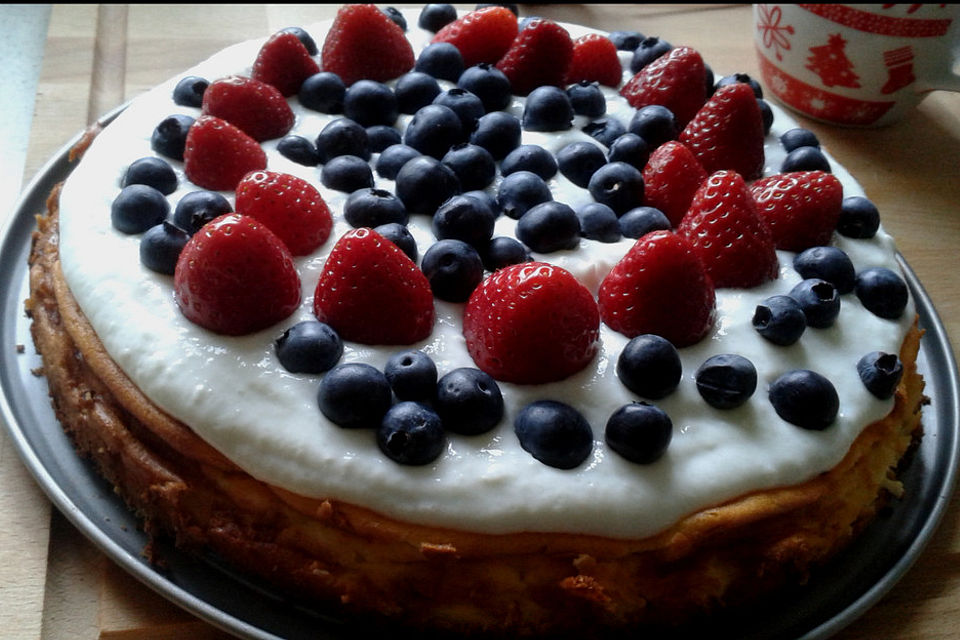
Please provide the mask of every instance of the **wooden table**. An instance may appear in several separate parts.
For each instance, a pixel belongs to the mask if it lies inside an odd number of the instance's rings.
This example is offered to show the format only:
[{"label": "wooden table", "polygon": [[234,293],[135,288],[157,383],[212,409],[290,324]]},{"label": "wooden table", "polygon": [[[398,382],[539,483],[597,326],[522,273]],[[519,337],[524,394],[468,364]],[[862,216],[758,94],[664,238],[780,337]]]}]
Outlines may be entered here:
[{"label": "wooden table", "polygon": [[[76,132],[103,113],[235,41],[264,36],[286,26],[305,24],[332,16],[333,6],[221,5],[207,6],[121,5],[63,5],[52,9],[25,173],[27,179]],[[182,611],[124,573],[81,536],[47,501],[0,430],[0,633],[4,638],[89,639],[224,638],[224,633]],[[899,248],[924,284],[954,340],[960,339],[960,282],[953,262],[960,246],[960,95],[935,92],[905,121],[884,130],[844,130],[802,120],[837,159],[857,176],[882,213],[884,225],[897,237]],[[758,77],[752,45],[750,7],[743,5],[553,5],[524,5],[520,12],[593,25],[610,30],[632,28],[698,49],[719,75],[742,71]],[[892,592],[838,637],[845,638],[955,638],[960,627],[960,503],[957,495],[925,553]]]}]

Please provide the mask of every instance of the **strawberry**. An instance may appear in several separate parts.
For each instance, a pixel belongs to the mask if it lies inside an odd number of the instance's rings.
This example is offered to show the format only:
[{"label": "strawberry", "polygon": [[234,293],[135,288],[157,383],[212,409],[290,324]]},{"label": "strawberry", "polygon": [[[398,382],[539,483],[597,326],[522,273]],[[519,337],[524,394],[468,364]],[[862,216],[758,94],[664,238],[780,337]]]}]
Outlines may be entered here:
[{"label": "strawberry", "polygon": [[623,71],[615,45],[608,37],[597,34],[588,34],[574,41],[573,55],[566,75],[565,84],[573,84],[582,81],[595,82],[612,87],[620,86],[623,76]]},{"label": "strawberry", "polygon": [[759,285],[778,276],[779,262],[769,228],[757,212],[753,198],[743,178],[734,171],[719,171],[710,175],[695,193],[688,212],[677,228],[677,233],[688,239],[701,258],[716,287],[734,287],[747,288]]},{"label": "strawberry", "polygon": [[215,116],[201,115],[189,129],[186,138],[184,153],[184,170],[188,179],[195,184],[206,189],[219,190],[233,190],[243,176],[252,171],[266,168],[267,161],[266,155],[258,143],[237,127]]},{"label": "strawberry", "polygon": [[828,244],[840,216],[843,197],[843,187],[839,180],[831,174],[821,171],[799,171],[762,178],[751,185],[751,191],[759,213],[766,221],[771,231],[776,248],[798,252],[811,247]]},{"label": "strawberry", "polygon": [[559,267],[540,262],[530,262],[500,268],[478,285],[467,302],[463,318],[463,333],[469,353],[479,368],[498,380],[523,384],[537,384],[561,380],[584,368],[595,356],[599,348],[599,314],[596,303],[590,292],[567,271]]},{"label": "strawberry", "polygon": [[735,171],[748,180],[758,178],[762,173],[764,162],[764,130],[762,113],[752,90],[746,83],[734,83],[720,87],[682,131],[678,139],[689,147],[709,174],[723,169]]},{"label": "strawberry", "polygon": [[650,156],[642,172],[645,185],[645,204],[657,208],[665,214],[674,228],[678,225],[686,213],[694,194],[708,175],[688,148],[675,140],[660,145]]},{"label": "strawberry", "polygon": [[186,244],[177,261],[174,277],[174,289],[176,302],[187,319],[214,332],[227,335],[243,335],[264,329],[286,318],[296,310],[301,301],[301,285],[292,257],[283,242],[264,225],[250,217],[232,213],[218,217],[205,225]]},{"label": "strawberry", "polygon": [[433,43],[447,42],[454,45],[460,52],[466,68],[482,63],[494,64],[503,56],[510,47],[518,33],[517,16],[507,8],[502,6],[492,6],[472,11],[443,27],[432,39]]},{"label": "strawberry", "polygon": [[641,69],[624,86],[620,92],[630,105],[638,109],[650,105],[661,105],[667,107],[674,115],[678,127],[683,127],[706,102],[706,72],[702,58],[696,50],[688,47],[678,47],[669,51]]},{"label": "strawberry", "polygon": [[679,347],[691,345],[701,340],[712,328],[715,317],[715,293],[714,286],[692,244],[672,231],[661,230],[651,232],[639,238],[631,248],[601,282],[598,295],[599,310],[604,323],[614,330],[630,338],[645,334],[659,335]]},{"label": "strawberry", "polygon": [[513,94],[526,95],[539,86],[549,85],[562,87],[566,76],[566,72],[573,55],[573,43],[566,29],[551,20],[534,20],[517,35],[510,47],[495,66],[510,79]]},{"label": "strawberry", "polygon": [[412,260],[393,243],[369,228],[360,228],[349,231],[340,238],[327,258],[315,290],[314,313],[318,319],[334,328],[343,339],[364,344],[406,345],[425,339],[431,334],[435,316],[433,297],[428,280]]},{"label": "strawberry", "polygon": [[255,171],[246,175],[236,187],[235,211],[240,214],[248,215],[258,220],[276,234],[287,246],[293,255],[308,255],[328,240],[332,226],[330,210],[317,189],[307,181],[292,175],[269,171]]},{"label": "strawberry", "polygon": [[336,73],[348,87],[361,78],[384,82],[398,77],[413,68],[415,59],[412,47],[400,27],[375,5],[370,4],[344,5],[338,12],[322,46],[321,53],[321,70]]},{"label": "strawberry", "polygon": [[283,96],[291,96],[297,94],[303,81],[308,77],[319,72],[319,65],[310,55],[306,47],[293,33],[281,31],[271,36],[260,49],[253,65],[252,78],[271,85],[278,89]]},{"label": "strawberry", "polygon": [[291,129],[294,123],[294,114],[283,95],[273,86],[252,78],[234,75],[219,79],[210,84],[204,93],[202,101],[202,113],[214,116],[231,123],[242,130],[255,140],[260,141],[281,137]]}]

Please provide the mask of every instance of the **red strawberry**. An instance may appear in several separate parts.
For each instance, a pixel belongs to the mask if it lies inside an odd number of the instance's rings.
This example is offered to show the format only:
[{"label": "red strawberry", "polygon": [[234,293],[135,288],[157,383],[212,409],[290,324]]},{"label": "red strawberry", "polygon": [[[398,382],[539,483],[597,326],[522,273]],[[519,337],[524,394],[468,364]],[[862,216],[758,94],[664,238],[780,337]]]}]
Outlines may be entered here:
[{"label": "red strawberry", "polygon": [[779,264],[770,230],[757,212],[753,198],[742,177],[733,171],[718,171],[709,176],[694,195],[688,212],[677,228],[677,233],[687,238],[701,258],[716,287],[734,287],[749,288],[778,277]]},{"label": "red strawberry", "polygon": [[242,130],[255,140],[260,141],[282,137],[293,127],[295,117],[292,110],[281,93],[272,85],[250,78],[235,75],[219,79],[210,84],[204,93],[202,103],[202,113],[214,116],[231,123]]},{"label": "red strawberry", "polygon": [[199,187],[215,190],[233,190],[243,176],[252,171],[266,168],[267,161],[266,155],[258,143],[237,127],[215,116],[201,115],[188,130],[184,152],[184,170],[188,179]]},{"label": "red strawberry", "polygon": [[662,211],[667,217],[674,228],[678,225],[686,213],[694,194],[708,175],[690,150],[681,143],[671,140],[657,148],[651,155],[642,173],[645,185],[645,203]]},{"label": "red strawberry", "polygon": [[590,292],[567,271],[559,267],[540,262],[533,262],[509,266],[498,270],[483,281],[472,293],[464,309],[463,332],[469,353],[478,367],[498,380],[523,384],[537,384],[561,380],[584,368],[595,356],[599,347],[599,315],[596,303]]},{"label": "red strawberry", "polygon": [[701,340],[712,328],[715,317],[715,292],[713,284],[700,258],[687,240],[670,231],[661,230],[649,233],[641,237],[603,280],[599,289],[598,300],[601,317],[610,328],[631,338],[644,334],[656,334],[668,340],[678,347],[688,346]]},{"label": "red strawberry", "polygon": [[706,102],[706,74],[703,59],[697,51],[688,47],[679,47],[670,50],[643,68],[627,82],[620,92],[627,100],[630,105],[638,109],[650,105],[661,105],[667,107],[674,115],[678,127],[683,127]]},{"label": "red strawberry", "polygon": [[534,20],[517,35],[510,47],[496,65],[510,80],[513,93],[517,95],[526,95],[539,86],[564,86],[566,72],[573,55],[573,43],[566,29],[549,20]]},{"label": "red strawberry", "polygon": [[308,77],[319,72],[319,65],[310,55],[306,47],[293,33],[281,31],[271,36],[261,48],[253,65],[252,78],[276,87],[285,97],[297,94],[303,81]]},{"label": "red strawberry", "polygon": [[445,42],[455,45],[460,52],[466,68],[482,63],[496,63],[510,47],[518,33],[517,18],[508,8],[500,6],[493,6],[472,11],[443,27],[432,39],[433,43]]},{"label": "red strawberry", "polygon": [[398,77],[413,68],[415,59],[412,47],[400,27],[374,4],[344,5],[338,12],[322,46],[321,53],[321,69],[337,74],[348,87],[361,78],[384,82]]},{"label": "red strawberry", "polygon": [[229,335],[243,335],[264,329],[286,318],[299,306],[301,298],[301,284],[291,255],[282,241],[265,226],[250,217],[232,213],[216,218],[191,237],[182,251],[176,266],[174,278],[175,299],[182,312],[190,321],[217,333]]},{"label": "red strawberry", "polygon": [[248,215],[258,220],[276,234],[287,246],[293,255],[308,255],[328,240],[332,226],[332,218],[328,207],[318,190],[307,181],[292,175],[268,171],[256,171],[248,174],[237,184],[235,211],[240,214]]},{"label": "red strawberry", "polygon": [[332,326],[343,339],[364,344],[406,345],[425,339],[431,334],[435,316],[433,297],[429,282],[420,270],[396,245],[369,228],[358,228],[350,231],[340,238],[328,256],[315,290],[314,313],[318,319]]},{"label": "red strawberry", "polygon": [[762,175],[764,163],[764,134],[762,114],[752,89],[746,83],[733,83],[719,88],[683,130],[678,139],[690,148],[708,173],[723,170],[734,170],[749,181]]},{"label": "red strawberry", "polygon": [[843,197],[843,187],[839,180],[831,174],[821,171],[801,171],[776,175],[758,180],[751,185],[751,191],[759,213],[766,221],[771,231],[775,245],[780,249],[799,252],[807,248],[828,244],[840,216]]},{"label": "red strawberry", "polygon": [[588,34],[575,40],[572,59],[568,68],[565,83],[572,84],[582,81],[597,82],[603,85],[614,87],[619,86],[623,78],[623,71],[615,45],[609,38],[598,34]]}]

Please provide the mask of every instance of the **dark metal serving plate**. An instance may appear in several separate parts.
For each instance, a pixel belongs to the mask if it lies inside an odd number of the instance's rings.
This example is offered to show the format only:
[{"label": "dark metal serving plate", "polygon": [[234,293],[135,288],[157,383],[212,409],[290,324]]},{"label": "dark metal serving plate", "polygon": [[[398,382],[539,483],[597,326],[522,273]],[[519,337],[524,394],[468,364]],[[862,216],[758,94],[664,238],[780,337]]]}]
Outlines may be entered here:
[{"label": "dark metal serving plate", "polygon": [[[26,263],[36,214],[42,212],[48,192],[72,170],[67,155],[77,136],[47,163],[23,194],[0,240],[0,418],[23,461],[52,501],[78,529],[115,562],[164,597],[219,628],[246,639],[333,639],[357,637],[357,624],[334,613],[317,612],[290,602],[268,587],[233,574],[214,558],[190,556],[161,541],[157,550],[166,563],[163,569],[150,564],[140,554],[147,540],[135,517],[86,460],[79,459],[52,412],[45,380],[32,372],[41,365],[29,335],[29,324],[22,307],[28,295]],[[713,638],[802,639],[827,638],[849,624],[886,594],[917,559],[942,518],[954,488],[960,442],[960,390],[953,353],[941,321],[913,271],[901,260],[926,336],[922,342],[919,363],[932,404],[925,409],[923,439],[902,475],[907,495],[878,518],[851,547],[801,589],[792,591],[746,615],[722,616],[710,623],[709,632]],[[104,119],[110,121],[119,110]]]}]

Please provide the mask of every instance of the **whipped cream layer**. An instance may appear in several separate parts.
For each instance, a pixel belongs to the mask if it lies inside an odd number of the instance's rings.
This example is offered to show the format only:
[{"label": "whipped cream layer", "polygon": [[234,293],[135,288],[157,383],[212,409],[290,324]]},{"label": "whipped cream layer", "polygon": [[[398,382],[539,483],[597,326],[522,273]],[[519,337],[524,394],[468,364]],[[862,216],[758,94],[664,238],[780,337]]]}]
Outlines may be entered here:
[{"label": "whipped cream layer", "polygon": [[[803,482],[837,464],[864,426],[888,413],[894,402],[877,400],[864,387],[855,369],[860,356],[877,350],[896,353],[915,315],[912,299],[899,321],[884,320],[867,311],[853,294],[843,295],[840,315],[832,329],[808,329],[796,345],[780,348],[761,338],[750,325],[755,306],[768,296],[787,293],[801,279],[792,267],[793,253],[779,252],[781,277],[754,289],[717,289],[718,322],[700,343],[680,350],[684,373],[677,391],[657,403],[674,422],[673,441],[663,458],[647,467],[629,462],[605,446],[603,431],[608,418],[620,406],[640,399],[620,384],[614,368],[627,338],[602,325],[600,353],[586,369],[559,383],[528,386],[501,383],[507,412],[495,430],[476,436],[448,434],[446,449],[436,461],[423,467],[401,466],[379,451],[373,431],[343,429],[326,420],[315,402],[321,376],[287,373],[274,355],[273,341],[289,326],[312,317],[312,295],[326,256],[338,238],[350,228],[341,215],[347,195],[321,186],[319,168],[295,164],[276,153],[277,139],[263,143],[270,170],[292,173],[313,182],[325,197],[336,222],[330,239],[315,254],[297,259],[304,301],[294,316],[263,331],[242,337],[219,336],[185,320],[174,301],[172,277],[156,274],[139,264],[139,236],[127,236],[111,228],[110,207],[129,163],[151,154],[150,135],[159,121],[176,112],[199,116],[199,110],[173,104],[175,82],[189,74],[213,80],[231,74],[248,75],[263,39],[228,47],[205,62],[140,96],[96,138],[62,190],[60,210],[62,268],[70,288],[109,354],[149,398],[255,477],[303,495],[344,500],[405,521],[492,533],[531,531],[582,533],[636,538],[656,533],[686,515],[751,491]],[[513,418],[526,403],[555,398],[578,408],[592,425],[595,441],[591,457],[575,470],[561,470],[540,463],[520,447],[513,431]],[[801,367],[828,376],[840,396],[840,411],[833,425],[821,432],[803,430],[780,419],[767,398],[767,386],[783,373]],[[744,406],[727,412],[711,408],[697,393],[693,373],[709,356],[731,352],[748,358],[758,370],[758,390]],[[434,359],[441,375],[457,367],[474,366],[461,333],[462,305],[436,301],[437,321],[431,337],[407,348],[421,348]],[[583,239],[576,250],[533,256],[572,271],[594,294],[605,274],[635,242],[629,238],[611,245]],[[876,265],[898,270],[893,240],[881,229],[873,240],[854,240],[834,234],[834,243],[848,253],[858,270]],[[556,151],[576,139],[595,141],[579,130],[587,120],[578,116],[572,129],[554,134],[524,132],[522,140]],[[775,121],[766,145],[768,175],[777,172],[784,155],[777,138],[797,123],[775,106]],[[326,123],[338,117],[303,109],[295,96],[288,99],[297,116],[293,133],[314,139]],[[363,361],[382,368],[389,356],[407,347],[383,347],[346,343],[342,362]],[[555,199],[576,207],[592,198],[559,174],[550,183]],[[413,214],[409,225],[422,255],[434,240],[428,217]],[[608,114],[627,125],[634,110],[613,90],[607,88]],[[199,189],[185,178],[182,162],[170,161],[180,178],[180,188],[168,197],[172,209],[184,194]],[[864,195],[856,181],[831,157],[832,166],[847,195]],[[416,28],[416,12],[408,12],[409,36],[418,54],[432,35]],[[501,215],[495,234],[512,236],[516,221]],[[330,23],[305,27],[320,44]],[[573,38],[594,30],[565,24]],[[519,117],[524,101],[518,97],[510,108]],[[377,186],[392,190],[393,183],[377,178]]]}]

